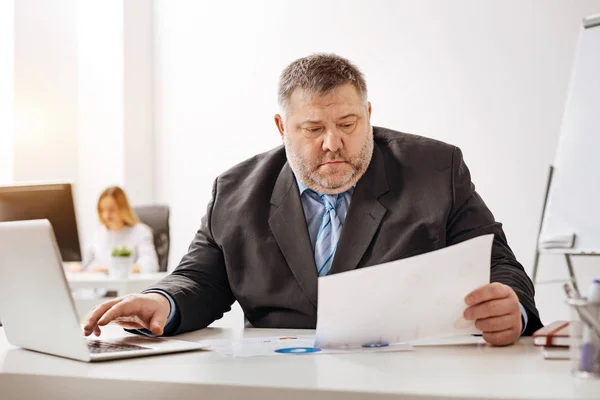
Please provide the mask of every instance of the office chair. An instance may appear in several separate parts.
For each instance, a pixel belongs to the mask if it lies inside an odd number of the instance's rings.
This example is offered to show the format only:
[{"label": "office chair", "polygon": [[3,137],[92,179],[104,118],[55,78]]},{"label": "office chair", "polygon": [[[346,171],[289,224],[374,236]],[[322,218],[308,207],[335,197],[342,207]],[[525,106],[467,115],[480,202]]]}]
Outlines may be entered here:
[{"label": "office chair", "polygon": [[170,246],[170,233],[169,222],[170,210],[168,206],[164,205],[146,205],[133,208],[140,221],[148,226],[152,229],[154,236],[154,243],[157,254],[160,272],[167,272],[169,250]]}]

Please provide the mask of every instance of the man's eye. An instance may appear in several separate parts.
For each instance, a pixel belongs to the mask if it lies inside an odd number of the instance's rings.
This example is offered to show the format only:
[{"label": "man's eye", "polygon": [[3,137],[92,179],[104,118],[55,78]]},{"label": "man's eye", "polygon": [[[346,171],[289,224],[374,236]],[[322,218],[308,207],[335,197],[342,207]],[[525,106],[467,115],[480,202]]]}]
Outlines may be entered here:
[{"label": "man's eye", "polygon": [[307,131],[311,133],[317,133],[322,129],[319,127],[314,127],[312,128],[306,128]]},{"label": "man's eye", "polygon": [[340,125],[343,126],[341,127],[345,129],[349,129],[353,127],[354,127],[355,123],[347,123]]}]

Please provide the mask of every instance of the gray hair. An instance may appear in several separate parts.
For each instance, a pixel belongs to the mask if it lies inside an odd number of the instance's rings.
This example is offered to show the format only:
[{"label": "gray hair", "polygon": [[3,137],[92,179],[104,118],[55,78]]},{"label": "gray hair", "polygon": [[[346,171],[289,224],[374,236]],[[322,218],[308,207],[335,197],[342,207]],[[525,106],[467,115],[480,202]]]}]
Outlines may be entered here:
[{"label": "gray hair", "polygon": [[337,88],[345,84],[350,83],[357,89],[365,104],[367,103],[367,88],[364,76],[360,70],[348,60],[335,54],[316,53],[306,57],[295,60],[284,69],[280,77],[278,92],[278,102],[283,111],[287,114],[289,107],[289,101],[293,91],[298,88],[305,90],[310,95],[325,95]]}]

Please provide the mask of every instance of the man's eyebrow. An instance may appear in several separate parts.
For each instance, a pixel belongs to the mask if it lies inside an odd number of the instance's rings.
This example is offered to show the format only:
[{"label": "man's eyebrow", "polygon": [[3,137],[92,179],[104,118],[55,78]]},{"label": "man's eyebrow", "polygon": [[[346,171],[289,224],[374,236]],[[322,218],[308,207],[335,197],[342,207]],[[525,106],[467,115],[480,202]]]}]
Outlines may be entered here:
[{"label": "man's eyebrow", "polygon": [[358,115],[353,113],[349,113],[351,114],[348,114],[339,118],[338,121],[340,121],[346,119],[350,117],[354,117],[358,118]]},{"label": "man's eyebrow", "polygon": [[[301,126],[307,124],[318,124],[322,123],[322,120],[319,120],[305,119],[298,124],[298,126]],[[353,117],[357,118],[359,117],[358,115],[354,113],[351,113],[338,118],[338,121],[341,121],[348,118]]]},{"label": "man's eyebrow", "polygon": [[303,121],[301,121],[299,125],[307,124],[317,124],[323,122],[320,120],[315,120],[307,119]]}]

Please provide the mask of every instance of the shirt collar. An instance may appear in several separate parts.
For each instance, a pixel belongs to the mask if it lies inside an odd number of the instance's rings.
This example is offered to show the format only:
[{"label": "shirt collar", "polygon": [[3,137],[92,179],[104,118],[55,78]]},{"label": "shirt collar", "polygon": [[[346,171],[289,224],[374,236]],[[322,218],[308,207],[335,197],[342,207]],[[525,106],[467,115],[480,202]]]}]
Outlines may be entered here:
[{"label": "shirt collar", "polygon": [[294,175],[299,189],[299,190],[301,197],[302,195],[308,188],[298,177]]}]

